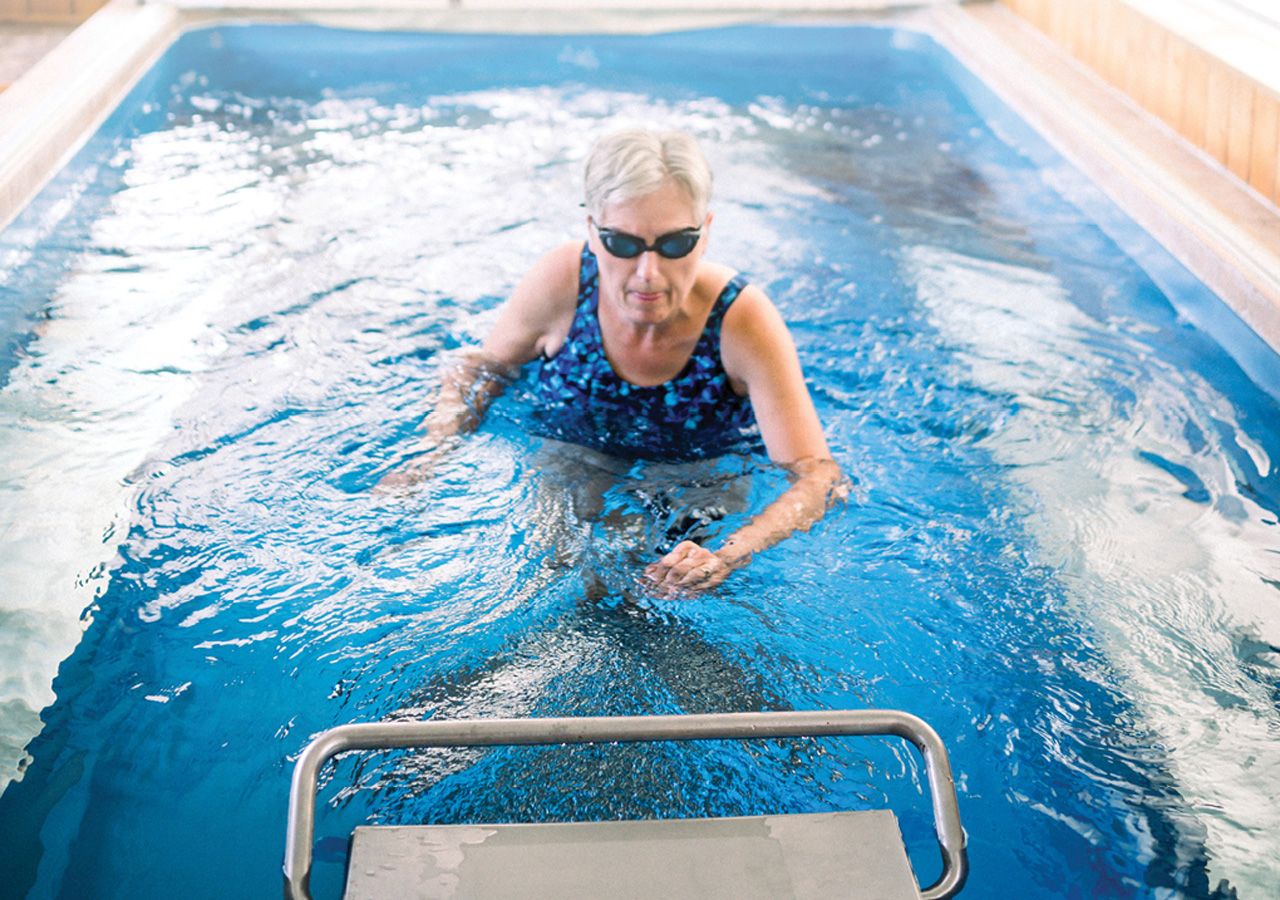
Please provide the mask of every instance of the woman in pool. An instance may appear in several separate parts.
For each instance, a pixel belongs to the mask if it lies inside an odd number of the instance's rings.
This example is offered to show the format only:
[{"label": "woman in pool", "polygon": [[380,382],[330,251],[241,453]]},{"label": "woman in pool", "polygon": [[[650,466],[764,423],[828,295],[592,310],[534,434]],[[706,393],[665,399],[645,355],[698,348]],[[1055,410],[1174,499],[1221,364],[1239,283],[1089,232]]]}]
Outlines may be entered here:
[{"label": "woman in pool", "polygon": [[632,130],[606,136],[593,147],[585,170],[588,240],[560,246],[540,259],[518,284],[482,347],[448,373],[413,464],[385,478],[384,483],[405,483],[426,472],[458,433],[475,428],[508,377],[530,361],[541,360],[534,387],[538,431],[613,455],[660,460],[698,459],[749,449],[761,438],[771,460],[793,474],[791,487],[715,550],[684,540],[644,571],[656,591],[669,594],[707,590],[750,561],[753,554],[816,522],[846,491],[846,482],[830,454],[788,330],[769,298],[726,267],[703,259],[713,216],[707,211],[712,175],[694,139],[686,134]]}]

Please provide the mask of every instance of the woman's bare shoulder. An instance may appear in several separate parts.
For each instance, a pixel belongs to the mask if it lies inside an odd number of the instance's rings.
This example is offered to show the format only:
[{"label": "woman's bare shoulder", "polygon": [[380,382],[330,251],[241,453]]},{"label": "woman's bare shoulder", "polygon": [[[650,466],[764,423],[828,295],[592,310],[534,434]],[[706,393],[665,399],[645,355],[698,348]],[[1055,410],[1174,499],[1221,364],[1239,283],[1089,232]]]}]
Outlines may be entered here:
[{"label": "woman's bare shoulder", "polygon": [[579,241],[565,243],[549,251],[534,263],[521,279],[500,311],[497,323],[486,341],[486,351],[497,358],[513,364],[522,364],[535,356],[552,354],[567,333],[576,305],[580,262],[583,244]]},{"label": "woman's bare shoulder", "polygon": [[583,248],[583,241],[574,241],[562,244],[545,253],[530,269],[522,279],[517,288],[517,293],[523,289],[530,294],[551,295],[560,300],[567,294],[576,297],[578,278]]},{"label": "woman's bare shoulder", "polygon": [[733,374],[777,353],[790,351],[792,340],[787,326],[776,306],[761,288],[749,283],[743,288],[725,314],[722,329],[722,356],[728,370]]},{"label": "woman's bare shoulder", "polygon": [[761,287],[748,281],[738,294],[726,313],[725,326],[730,329],[737,330],[771,326],[781,321],[781,317],[772,301]]}]

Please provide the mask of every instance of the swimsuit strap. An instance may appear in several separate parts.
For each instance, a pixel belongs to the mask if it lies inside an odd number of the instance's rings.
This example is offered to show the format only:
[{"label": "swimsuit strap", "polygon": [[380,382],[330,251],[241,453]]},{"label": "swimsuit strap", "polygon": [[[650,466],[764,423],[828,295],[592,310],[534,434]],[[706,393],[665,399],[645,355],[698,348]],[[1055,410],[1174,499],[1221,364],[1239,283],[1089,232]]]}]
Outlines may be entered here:
[{"label": "swimsuit strap", "polygon": [[704,333],[710,332],[714,333],[718,345],[722,321],[729,308],[735,301],[748,284],[745,278],[739,273],[735,273],[726,284],[716,299],[704,328]]},{"label": "swimsuit strap", "polygon": [[598,300],[599,274],[598,262],[595,256],[591,251],[588,243],[584,242],[580,260],[579,282],[577,306],[580,311],[585,306],[594,308]]}]

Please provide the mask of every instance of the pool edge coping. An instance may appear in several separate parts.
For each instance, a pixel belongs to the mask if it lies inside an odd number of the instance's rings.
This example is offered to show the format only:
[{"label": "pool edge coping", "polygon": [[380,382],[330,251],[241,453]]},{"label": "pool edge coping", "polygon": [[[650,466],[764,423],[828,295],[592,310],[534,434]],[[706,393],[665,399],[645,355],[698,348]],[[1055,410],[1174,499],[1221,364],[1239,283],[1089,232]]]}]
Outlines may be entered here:
[{"label": "pool edge coping", "polygon": [[1280,211],[1207,155],[1000,4],[971,4],[931,11],[929,33],[1065,159],[1105,193],[1112,202],[1208,288],[1278,355],[1280,351]]},{"label": "pool edge coping", "polygon": [[62,170],[182,31],[181,13],[166,4],[137,5],[133,0],[112,0],[72,32],[0,95],[0,231],[9,226],[58,172]]}]

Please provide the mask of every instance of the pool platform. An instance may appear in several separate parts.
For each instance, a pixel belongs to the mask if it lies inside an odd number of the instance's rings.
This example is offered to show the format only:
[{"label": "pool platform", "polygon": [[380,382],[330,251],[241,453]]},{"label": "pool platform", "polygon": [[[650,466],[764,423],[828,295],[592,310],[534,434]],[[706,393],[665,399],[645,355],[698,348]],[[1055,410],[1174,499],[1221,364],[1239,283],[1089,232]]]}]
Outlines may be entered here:
[{"label": "pool platform", "polygon": [[326,765],[341,753],[390,749],[868,736],[899,737],[913,744],[923,759],[942,864],[940,876],[927,888],[918,888],[894,813],[886,810],[673,820],[356,827],[352,841],[345,896],[350,900],[386,900],[408,898],[527,898],[531,900],[602,897],[732,900],[847,897],[853,900],[944,900],[961,891],[968,873],[967,846],[947,751],[937,733],[918,717],[896,710],[838,710],[643,716],[449,720],[355,724],[330,729],[315,737],[297,761],[292,779],[283,874],[287,900],[309,900],[319,778]]},{"label": "pool platform", "polygon": [[387,900],[439,896],[564,900],[607,897],[623,900],[646,898],[749,900],[847,898],[851,900],[919,900],[920,896],[907,858],[897,820],[890,810],[707,819],[538,824],[358,827],[354,832],[345,893],[346,900]]}]

